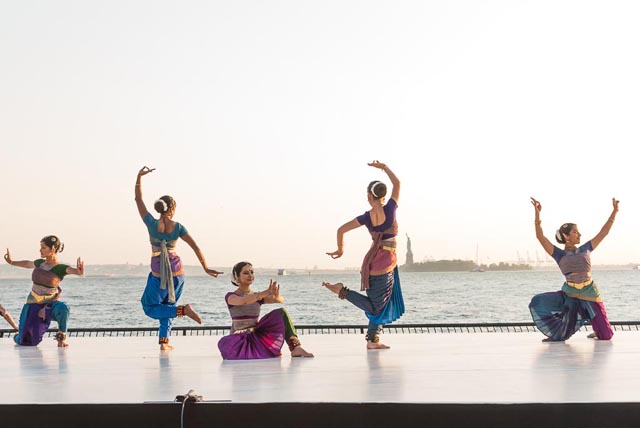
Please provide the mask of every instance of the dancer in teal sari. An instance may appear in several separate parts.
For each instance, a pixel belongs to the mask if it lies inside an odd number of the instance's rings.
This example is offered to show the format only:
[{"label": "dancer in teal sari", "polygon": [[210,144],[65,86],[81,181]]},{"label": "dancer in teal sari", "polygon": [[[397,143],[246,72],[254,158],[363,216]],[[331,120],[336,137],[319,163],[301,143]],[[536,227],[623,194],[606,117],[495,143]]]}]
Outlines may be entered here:
[{"label": "dancer in teal sari", "polygon": [[141,301],[143,309],[146,315],[159,321],[159,342],[161,350],[170,350],[174,348],[168,343],[173,321],[176,317],[186,316],[201,324],[201,318],[191,305],[177,305],[182,292],[184,283],[184,271],[180,257],[176,254],[175,249],[178,239],[184,240],[193,250],[206,273],[214,277],[223,273],[209,268],[203,254],[194,240],[183,225],[173,220],[176,207],[175,201],[171,196],[165,195],[155,201],[154,208],[160,215],[160,219],[155,219],[148,211],[142,199],[141,180],[143,176],[155,170],[145,166],[138,173],[135,188],[135,199],[139,214],[147,229],[151,246],[151,269]]}]

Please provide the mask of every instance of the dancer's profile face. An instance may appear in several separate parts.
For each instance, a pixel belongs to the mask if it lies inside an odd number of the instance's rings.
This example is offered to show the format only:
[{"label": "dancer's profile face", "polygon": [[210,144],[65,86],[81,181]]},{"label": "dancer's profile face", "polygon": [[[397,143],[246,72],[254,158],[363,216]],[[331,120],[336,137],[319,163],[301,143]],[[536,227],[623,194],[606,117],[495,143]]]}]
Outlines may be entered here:
[{"label": "dancer's profile face", "polygon": [[238,280],[239,285],[241,285],[248,286],[252,284],[254,280],[255,279],[254,274],[253,266],[249,264],[244,266],[240,272]]},{"label": "dancer's profile face", "polygon": [[54,248],[49,247],[43,242],[41,240],[40,245],[40,254],[42,258],[45,258],[54,254],[55,254],[55,250],[52,249]]},{"label": "dancer's profile face", "polygon": [[568,234],[565,235],[565,240],[567,244],[570,244],[575,245],[579,243],[580,243],[580,241],[581,235],[578,229],[577,225],[573,225],[571,229]]}]

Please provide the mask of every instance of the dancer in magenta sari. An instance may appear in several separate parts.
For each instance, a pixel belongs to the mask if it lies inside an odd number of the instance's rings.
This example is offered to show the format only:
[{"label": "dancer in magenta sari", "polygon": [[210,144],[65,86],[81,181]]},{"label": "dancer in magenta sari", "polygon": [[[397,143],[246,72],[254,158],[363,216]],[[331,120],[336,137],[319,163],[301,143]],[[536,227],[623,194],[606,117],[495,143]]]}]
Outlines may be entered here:
[{"label": "dancer in magenta sari", "polygon": [[29,269],[33,269],[32,276],[32,289],[21,312],[17,335],[13,337],[16,344],[26,346],[35,346],[40,343],[52,320],[58,322],[58,331],[55,336],[59,347],[67,347],[66,338],[69,309],[65,303],[59,300],[62,290],[59,285],[67,274],[84,275],[84,264],[79,257],[75,268],[58,262],[57,254],[64,250],[64,244],[55,235],[50,235],[43,238],[40,242],[40,259],[17,261],[13,261],[8,248],[4,257],[5,261],[11,265]]},{"label": "dancer in magenta sari", "polygon": [[273,310],[258,320],[262,304],[277,303],[283,303],[284,299],[279,293],[279,286],[276,281],[271,281],[268,289],[261,292],[252,292],[250,287],[255,278],[252,264],[248,262],[239,262],[233,268],[233,284],[238,288],[234,291],[226,294],[225,298],[232,320],[231,334],[223,337],[218,341],[218,347],[224,360],[236,360],[274,358],[280,356],[282,346],[286,342],[290,350],[292,357],[314,357],[308,352],[302,347],[290,317],[283,308]]},{"label": "dancer in magenta sari", "polygon": [[581,235],[576,224],[570,223],[563,224],[556,233],[555,237],[558,243],[564,244],[564,251],[553,245],[543,234],[540,217],[541,205],[539,201],[530,198],[535,210],[535,222],[536,236],[546,252],[557,262],[566,280],[562,287],[561,291],[542,293],[533,297],[529,307],[534,322],[540,331],[547,337],[544,341],[563,341],[568,339],[585,324],[590,321],[593,331],[588,337],[603,340],[610,340],[614,333],[608,319],[604,305],[597,286],[591,276],[591,265],[590,254],[608,234],[617,214],[619,201],[614,198],[612,213],[598,234],[588,242],[578,247],[581,239]]},{"label": "dancer in magenta sari", "polygon": [[142,307],[146,315],[159,321],[159,342],[161,350],[170,350],[174,348],[168,343],[173,321],[176,317],[186,316],[201,324],[201,318],[190,304],[182,305],[177,304],[182,292],[184,283],[184,271],[180,257],[174,252],[178,239],[182,239],[191,247],[207,274],[216,277],[222,273],[209,268],[201,251],[184,226],[173,220],[176,207],[175,201],[171,196],[165,195],[155,201],[154,208],[160,215],[160,219],[155,219],[148,211],[142,199],[141,180],[143,176],[155,170],[145,166],[138,173],[135,188],[135,199],[138,211],[147,229],[151,246],[151,268],[145,289],[141,298]]},{"label": "dancer in magenta sari", "polygon": [[364,311],[369,321],[366,339],[368,349],[386,349],[390,347],[379,342],[379,335],[383,325],[393,322],[403,314],[405,309],[397,266],[396,239],[398,232],[396,213],[400,190],[400,182],[393,172],[385,164],[375,161],[367,165],[383,170],[392,182],[392,192],[389,200],[385,205],[384,201],[387,191],[386,185],[379,181],[372,181],[367,188],[367,198],[372,209],[341,226],[337,232],[337,251],[326,253],[335,259],[343,255],[345,233],[361,226],[366,226],[373,240],[372,244],[363,261],[361,271],[361,290],[366,292],[367,296],[348,289],[341,283],[334,284],[323,282],[324,286]]}]

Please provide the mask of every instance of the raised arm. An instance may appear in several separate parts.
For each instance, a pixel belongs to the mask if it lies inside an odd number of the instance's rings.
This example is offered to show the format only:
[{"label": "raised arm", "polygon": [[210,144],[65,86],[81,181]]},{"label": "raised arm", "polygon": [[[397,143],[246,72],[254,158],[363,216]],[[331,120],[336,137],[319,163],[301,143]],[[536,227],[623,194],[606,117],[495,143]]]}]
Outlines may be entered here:
[{"label": "raised arm", "polygon": [[541,223],[540,216],[541,206],[540,202],[531,197],[531,202],[534,207],[535,211],[535,218],[534,223],[535,225],[536,237],[548,255],[553,256],[554,246],[544,235],[541,227]]},{"label": "raised arm", "polygon": [[27,260],[20,261],[16,261],[12,260],[9,249],[7,247],[6,253],[4,256],[5,261],[10,265],[24,268],[28,268],[32,269],[35,268],[33,261]]},{"label": "raised arm", "polygon": [[69,274],[73,274],[83,276],[84,274],[84,263],[80,257],[79,256],[77,260],[77,264],[76,268],[68,267],[67,266],[66,273]]},{"label": "raised arm", "polygon": [[613,209],[611,214],[599,233],[591,240],[592,248],[595,249],[600,243],[608,234],[614,222],[618,209],[619,201],[614,198],[612,198]]},{"label": "raised arm", "polygon": [[148,211],[145,205],[142,197],[141,182],[141,177],[155,170],[155,168],[150,169],[146,165],[138,171],[135,187],[135,200],[140,216],[143,220],[148,213]]},{"label": "raised arm", "polygon": [[208,268],[207,263],[204,256],[194,240],[188,233],[181,237],[192,249],[197,257],[200,263],[206,273],[211,276],[216,277],[221,274],[224,272],[219,272],[215,270]]},{"label": "raised arm", "polygon": [[376,168],[381,169],[386,173],[390,180],[392,184],[392,188],[391,197],[397,202],[399,202],[400,182],[396,175],[393,173],[387,165],[376,160],[368,164],[368,165]]},{"label": "raised arm", "polygon": [[357,219],[353,219],[339,227],[337,231],[337,245],[338,249],[333,252],[327,252],[326,254],[330,256],[334,259],[336,259],[342,256],[344,251],[344,234],[349,231],[361,226]]}]

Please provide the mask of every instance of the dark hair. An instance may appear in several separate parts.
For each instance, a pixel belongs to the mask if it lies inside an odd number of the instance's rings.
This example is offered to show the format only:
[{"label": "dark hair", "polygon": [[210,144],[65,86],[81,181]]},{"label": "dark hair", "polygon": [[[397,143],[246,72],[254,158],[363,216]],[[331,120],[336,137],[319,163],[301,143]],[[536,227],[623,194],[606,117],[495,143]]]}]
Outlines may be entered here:
[{"label": "dark hair", "polygon": [[367,192],[375,199],[380,199],[386,196],[387,190],[387,188],[385,184],[379,181],[371,181],[367,187]]},{"label": "dark hair", "polygon": [[157,200],[154,204],[154,208],[159,214],[164,214],[171,210],[175,209],[176,205],[174,198],[168,195],[164,195]]},{"label": "dark hair", "polygon": [[243,268],[248,265],[252,265],[251,263],[246,261],[236,263],[233,267],[232,270],[233,277],[231,283],[236,286],[238,286],[237,279],[239,276]]},{"label": "dark hair", "polygon": [[53,235],[48,235],[41,239],[41,242],[46,246],[52,249],[57,253],[59,253],[63,252],[64,246],[64,245],[57,236]]},{"label": "dark hair", "polygon": [[567,243],[566,242],[564,235],[568,235],[572,229],[575,225],[574,223],[565,223],[556,231],[556,235],[555,237],[557,242],[563,244]]}]

